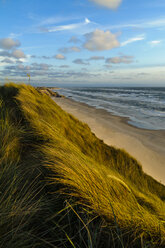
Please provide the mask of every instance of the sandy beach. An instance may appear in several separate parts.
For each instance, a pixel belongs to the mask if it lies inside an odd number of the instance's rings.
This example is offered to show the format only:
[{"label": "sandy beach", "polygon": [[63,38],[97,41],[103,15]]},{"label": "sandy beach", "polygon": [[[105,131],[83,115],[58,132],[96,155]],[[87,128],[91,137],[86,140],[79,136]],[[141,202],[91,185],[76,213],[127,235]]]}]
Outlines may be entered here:
[{"label": "sandy beach", "polygon": [[53,98],[58,105],[63,109],[69,113],[73,115],[80,120],[88,124],[92,131],[99,138],[103,140],[106,144],[111,145],[117,148],[123,149],[125,150],[134,157],[140,162],[143,168],[144,172],[151,176],[160,182],[165,184],[165,131],[158,131],[148,130],[137,128],[127,123],[128,119],[126,118],[115,116],[104,110],[98,109],[95,108],[83,103],[80,103],[68,98]]}]

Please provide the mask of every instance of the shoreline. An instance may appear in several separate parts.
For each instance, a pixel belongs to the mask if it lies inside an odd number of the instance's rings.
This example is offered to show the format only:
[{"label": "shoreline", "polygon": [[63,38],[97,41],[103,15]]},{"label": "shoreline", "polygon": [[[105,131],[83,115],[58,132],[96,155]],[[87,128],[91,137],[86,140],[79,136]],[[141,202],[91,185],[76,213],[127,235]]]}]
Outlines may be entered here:
[{"label": "shoreline", "polygon": [[117,116],[103,109],[98,109],[85,103],[78,102],[72,99],[68,98],[57,98],[53,97],[53,100],[63,109],[67,112],[71,114],[81,121],[87,123],[88,125],[96,136],[101,139],[107,144],[126,151],[140,162],[145,173],[146,173],[165,185],[165,130],[155,130],[143,129],[132,125],[128,122],[129,118]]}]

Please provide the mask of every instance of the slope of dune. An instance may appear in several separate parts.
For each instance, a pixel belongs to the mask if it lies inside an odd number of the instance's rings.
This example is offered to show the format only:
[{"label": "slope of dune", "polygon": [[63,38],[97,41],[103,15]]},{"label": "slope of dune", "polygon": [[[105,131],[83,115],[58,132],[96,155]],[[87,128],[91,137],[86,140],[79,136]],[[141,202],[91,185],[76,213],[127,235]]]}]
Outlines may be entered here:
[{"label": "slope of dune", "polygon": [[0,88],[0,160],[1,164],[0,183],[1,202],[0,206],[2,217],[0,223],[0,229],[1,247],[104,247],[165,247],[165,187],[151,177],[144,173],[140,164],[132,157],[124,151],[107,145],[93,134],[88,126],[64,111],[47,95],[38,91],[33,87],[24,85],[8,84]]}]

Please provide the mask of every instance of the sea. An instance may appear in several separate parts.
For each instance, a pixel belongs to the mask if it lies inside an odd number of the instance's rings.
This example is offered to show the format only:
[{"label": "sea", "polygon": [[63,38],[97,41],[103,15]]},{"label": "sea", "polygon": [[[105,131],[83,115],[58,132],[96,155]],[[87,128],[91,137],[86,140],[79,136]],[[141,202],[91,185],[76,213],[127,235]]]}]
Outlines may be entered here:
[{"label": "sea", "polygon": [[103,109],[115,115],[123,117],[128,117],[129,119],[128,123],[139,128],[153,130],[165,130],[165,87],[141,87],[131,88],[107,87],[73,87],[71,88],[63,88],[58,90],[59,93],[67,97],[79,102],[85,103],[98,109]]}]

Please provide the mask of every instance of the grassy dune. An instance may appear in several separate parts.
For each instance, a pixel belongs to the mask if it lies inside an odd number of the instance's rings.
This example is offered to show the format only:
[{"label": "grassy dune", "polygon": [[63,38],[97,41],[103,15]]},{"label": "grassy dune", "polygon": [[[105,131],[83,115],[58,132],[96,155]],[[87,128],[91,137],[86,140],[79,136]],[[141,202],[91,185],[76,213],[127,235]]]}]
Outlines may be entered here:
[{"label": "grassy dune", "polygon": [[106,145],[91,132],[88,126],[62,110],[50,97],[30,86],[11,84],[0,87],[0,162],[1,166],[0,175],[0,211],[1,215],[0,224],[0,247],[44,247],[88,247],[92,248],[113,247],[165,247],[165,186],[144,173],[140,164],[126,152]]}]

